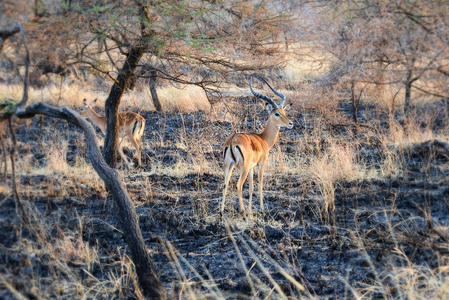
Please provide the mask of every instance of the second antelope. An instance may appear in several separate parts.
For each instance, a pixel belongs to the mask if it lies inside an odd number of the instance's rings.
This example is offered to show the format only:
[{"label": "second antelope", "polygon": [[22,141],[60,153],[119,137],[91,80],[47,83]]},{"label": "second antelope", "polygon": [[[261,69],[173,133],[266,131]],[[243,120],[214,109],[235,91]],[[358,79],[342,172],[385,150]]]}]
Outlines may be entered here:
[{"label": "second antelope", "polygon": [[258,166],[258,173],[260,201],[261,210],[264,211],[263,198],[263,176],[265,165],[270,150],[274,145],[277,139],[280,128],[283,127],[292,128],[293,124],[286,116],[285,96],[274,89],[270,85],[264,78],[260,78],[272,91],[282,99],[278,107],[275,101],[267,96],[255,92],[252,88],[250,76],[249,84],[251,92],[257,97],[266,101],[266,108],[269,114],[268,120],[265,128],[262,133],[236,133],[227,138],[224,144],[223,150],[224,166],[224,180],[225,184],[221,209],[221,214],[223,214],[229,181],[234,167],[240,168],[240,176],[237,183],[237,191],[239,199],[241,212],[245,221],[247,217],[243,201],[242,192],[243,185],[249,174],[249,212],[251,215],[252,209],[253,179],[253,168]]},{"label": "second antelope", "polygon": [[[139,114],[132,112],[119,112],[118,115],[119,137],[118,151],[123,161],[124,161],[128,168],[132,168],[132,163],[129,162],[127,157],[123,151],[123,137],[127,136],[130,141],[135,148],[136,152],[132,159],[137,158],[139,166],[141,166],[142,135],[145,127],[145,119]],[[80,110],[80,115],[91,120],[93,124],[100,128],[104,136],[106,133],[107,123],[106,116],[99,115],[93,108],[97,99],[96,99],[89,104],[87,102],[85,98],[83,102],[84,107]]]}]

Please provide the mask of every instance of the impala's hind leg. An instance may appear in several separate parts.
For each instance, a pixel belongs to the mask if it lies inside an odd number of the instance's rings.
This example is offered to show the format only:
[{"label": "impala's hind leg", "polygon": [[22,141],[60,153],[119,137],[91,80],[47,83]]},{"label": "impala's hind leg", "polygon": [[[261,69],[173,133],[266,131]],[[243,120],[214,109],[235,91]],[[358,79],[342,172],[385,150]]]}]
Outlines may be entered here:
[{"label": "impala's hind leg", "polygon": [[127,167],[127,168],[131,169],[132,167],[132,165],[128,160],[127,156],[124,154],[123,149],[123,139],[121,139],[119,140],[118,151],[121,157],[123,162],[124,162]]},{"label": "impala's hind leg", "polygon": [[136,152],[133,156],[133,160],[135,158],[137,158],[139,167],[141,167],[141,157],[142,143],[141,138],[139,139],[138,137],[130,135],[127,136],[136,150]]},{"label": "impala's hind leg", "polygon": [[227,192],[230,179],[233,170],[235,166],[234,162],[231,162],[229,165],[225,166],[224,172],[225,171],[224,177],[224,181],[225,185],[223,192],[223,196],[221,209],[221,213],[223,213],[225,205],[225,199]]},{"label": "impala's hind leg", "polygon": [[141,137],[137,139],[137,143],[139,148],[138,147],[138,152],[136,154],[136,158],[137,156],[139,166],[141,167],[141,153],[143,149],[143,144],[141,139],[142,139]]},{"label": "impala's hind leg", "polygon": [[240,210],[243,216],[244,220],[248,219],[247,218],[247,213],[244,206],[243,197],[243,185],[246,180],[247,176],[248,178],[249,168],[241,167],[241,171],[239,179],[237,183],[237,189],[239,200],[240,206]]}]

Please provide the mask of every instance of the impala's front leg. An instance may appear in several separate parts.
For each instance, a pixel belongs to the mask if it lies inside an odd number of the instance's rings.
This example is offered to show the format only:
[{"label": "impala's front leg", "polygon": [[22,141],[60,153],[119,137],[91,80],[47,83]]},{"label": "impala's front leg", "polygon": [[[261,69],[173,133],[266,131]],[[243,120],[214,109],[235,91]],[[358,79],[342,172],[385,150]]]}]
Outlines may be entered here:
[{"label": "impala's front leg", "polygon": [[259,166],[258,178],[259,182],[259,187],[258,185],[260,201],[261,211],[264,212],[263,194],[263,181],[264,167],[264,163],[261,163]]}]

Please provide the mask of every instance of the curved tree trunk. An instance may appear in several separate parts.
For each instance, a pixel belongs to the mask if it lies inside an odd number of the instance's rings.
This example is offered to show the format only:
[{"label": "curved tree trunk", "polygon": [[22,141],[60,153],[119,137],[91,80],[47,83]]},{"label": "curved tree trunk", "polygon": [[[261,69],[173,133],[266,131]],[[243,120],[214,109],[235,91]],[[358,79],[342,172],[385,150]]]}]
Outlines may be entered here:
[{"label": "curved tree trunk", "polygon": [[46,115],[55,118],[60,118],[72,123],[79,127],[84,131],[87,147],[87,157],[100,177],[104,182],[114,201],[120,212],[120,218],[117,218],[123,232],[124,239],[128,245],[131,255],[132,260],[135,266],[140,286],[144,295],[150,299],[165,299],[166,293],[157,275],[155,268],[145,245],[138,222],[136,211],[125,187],[119,177],[118,171],[110,167],[103,158],[97,144],[93,127],[86,120],[73,110],[65,107],[60,108],[41,103],[37,103],[29,106],[24,110],[17,110],[16,115],[21,118],[30,118],[38,114]]}]

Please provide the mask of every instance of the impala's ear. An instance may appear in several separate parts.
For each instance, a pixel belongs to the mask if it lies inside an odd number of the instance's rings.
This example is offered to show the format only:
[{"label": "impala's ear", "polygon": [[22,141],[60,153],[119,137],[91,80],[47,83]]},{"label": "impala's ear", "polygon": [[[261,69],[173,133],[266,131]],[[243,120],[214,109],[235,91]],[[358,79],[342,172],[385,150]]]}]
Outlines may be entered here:
[{"label": "impala's ear", "polygon": [[94,106],[96,104],[97,98],[91,102],[90,106]]},{"label": "impala's ear", "polygon": [[266,105],[266,109],[269,114],[271,114],[274,108],[273,107],[271,104],[267,103]]},{"label": "impala's ear", "polygon": [[86,108],[88,106],[87,103],[86,99],[83,100],[83,104]]},{"label": "impala's ear", "polygon": [[292,108],[292,103],[291,102],[283,106],[284,111],[286,111],[290,110],[291,106]]}]

